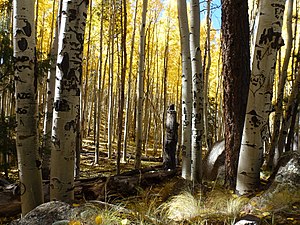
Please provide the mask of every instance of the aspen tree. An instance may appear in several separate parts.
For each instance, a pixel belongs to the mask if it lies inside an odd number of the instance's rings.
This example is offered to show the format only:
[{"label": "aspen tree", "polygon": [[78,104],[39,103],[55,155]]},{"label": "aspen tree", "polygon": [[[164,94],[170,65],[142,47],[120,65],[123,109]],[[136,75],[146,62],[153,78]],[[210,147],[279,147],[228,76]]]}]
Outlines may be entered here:
[{"label": "aspen tree", "polygon": [[82,62],[84,35],[86,21],[88,2],[87,0],[63,0],[61,24],[59,34],[59,38],[57,64],[53,118],[52,133],[52,140],[53,146],[51,154],[51,159],[50,200],[56,200],[69,201],[74,199],[74,169],[77,127],[78,121],[80,117],[80,94],[82,70]]},{"label": "aspen tree", "polygon": [[190,32],[191,30],[190,38],[190,42],[192,70],[192,85],[193,93],[192,116],[192,128],[191,151],[192,158],[191,167],[191,177],[194,182],[201,183],[202,177],[202,139],[204,131],[203,124],[203,76],[201,55],[200,44],[200,17],[199,0],[193,0],[190,2],[191,6],[191,19]]},{"label": "aspen tree", "polygon": [[121,13],[121,25],[122,27],[121,32],[122,30],[121,39],[121,71],[120,86],[119,90],[120,92],[119,97],[119,101],[118,106],[119,104],[118,111],[118,130],[117,151],[117,174],[121,173],[120,172],[121,151],[122,145],[123,120],[123,115],[124,105],[125,95],[124,91],[125,87],[125,81],[127,62],[126,40],[127,28],[127,11],[126,6],[127,8],[126,0],[122,0]]},{"label": "aspen tree", "polygon": [[[284,88],[286,83],[288,72],[287,72],[292,50],[292,43],[293,39],[292,28],[293,4],[293,0],[288,0],[287,3],[287,17],[286,22],[287,32],[286,41],[285,39],[286,47],[285,54],[282,66],[277,89],[277,103],[275,109],[276,109],[274,119],[272,137],[270,145],[268,162],[267,163],[267,168],[269,169],[273,169],[273,162],[275,153],[275,149],[278,142],[279,132],[280,128],[280,124],[283,113],[283,108]],[[283,149],[279,148],[278,147],[279,153],[278,157],[282,153]],[[280,143],[281,146],[283,146],[283,143]]]},{"label": "aspen tree", "polygon": [[41,171],[41,161],[38,155],[38,131],[37,88],[37,78],[35,72],[35,40],[34,9],[34,0],[13,0],[13,31],[14,63],[16,98],[16,119],[17,123],[16,134],[16,141],[18,160],[18,166],[21,191],[21,207],[23,216],[37,206],[43,203],[43,197]]},{"label": "aspen tree", "polygon": [[146,17],[148,4],[148,0],[143,0],[142,21],[140,31],[139,53],[139,63],[138,67],[137,86],[137,107],[136,134],[136,148],[135,155],[136,153],[135,164],[135,168],[140,170],[141,166],[142,144],[143,139],[142,136],[142,126],[143,110],[144,88],[144,82],[145,60],[145,35]]},{"label": "aspen tree", "polygon": [[127,86],[126,107],[125,105],[126,111],[124,126],[124,131],[123,150],[123,156],[122,158],[123,162],[126,162],[127,154],[127,143],[129,128],[130,113],[131,109],[130,104],[131,88],[132,76],[133,58],[134,52],[134,45],[136,29],[136,22],[137,12],[138,0],[136,0],[135,4],[135,8],[133,22],[133,32],[131,42],[130,52],[129,65],[128,79]]},{"label": "aspen tree", "polygon": [[285,7],[285,0],[277,0],[273,1],[265,0],[261,0],[259,4],[259,18],[256,36],[255,37],[255,46],[252,50],[252,68],[246,113],[245,122],[242,138],[241,147],[239,158],[236,190],[241,194],[243,194],[254,191],[259,186],[260,180],[260,169],[262,162],[263,141],[266,137],[266,133],[268,124],[268,116],[272,109],[272,105],[271,101],[272,97],[272,89],[273,85],[276,61],[276,55],[278,50],[283,44],[281,33],[283,19],[283,15]]},{"label": "aspen tree", "polygon": [[44,124],[43,135],[42,156],[43,160],[42,165],[42,171],[43,179],[49,179],[50,171],[51,146],[52,148],[51,139],[52,124],[53,116],[53,104],[54,100],[55,82],[56,68],[56,64],[58,48],[58,41],[60,20],[61,8],[62,1],[59,0],[58,7],[58,13],[56,23],[53,40],[51,47],[50,56],[50,62],[47,77],[46,97],[45,112]]},{"label": "aspen tree", "polygon": [[114,106],[113,108],[114,102],[113,90],[114,84],[114,58],[115,60],[114,53],[115,45],[114,41],[115,31],[115,2],[116,1],[112,0],[111,15],[110,23],[109,28],[110,43],[111,43],[110,47],[109,66],[109,92],[108,113],[108,122],[107,120],[108,126],[107,137],[108,158],[111,158],[112,152],[112,145],[113,125],[113,116]]},{"label": "aspen tree", "polygon": [[180,33],[182,65],[182,126],[182,144],[181,148],[182,152],[182,177],[188,180],[192,179],[191,178],[191,140],[192,126],[191,122],[192,108],[192,73],[190,52],[189,39],[189,30],[187,14],[187,6],[185,0],[177,0],[178,14],[179,19]]},{"label": "aspen tree", "polygon": [[[100,131],[101,115],[102,99],[103,93],[104,79],[105,81],[104,76],[102,72],[103,64],[102,56],[103,54],[103,36],[104,12],[104,5],[103,0],[101,4],[100,25],[100,36],[99,40],[100,44],[99,53],[99,60],[98,65],[99,63],[98,72],[98,81],[97,100],[97,107],[95,108],[96,114],[96,119],[95,117],[96,123],[96,133],[95,138],[96,136],[95,151],[95,157],[94,162],[97,166],[99,163],[99,153],[100,135]],[[101,82],[103,79],[103,85],[101,89]]]}]

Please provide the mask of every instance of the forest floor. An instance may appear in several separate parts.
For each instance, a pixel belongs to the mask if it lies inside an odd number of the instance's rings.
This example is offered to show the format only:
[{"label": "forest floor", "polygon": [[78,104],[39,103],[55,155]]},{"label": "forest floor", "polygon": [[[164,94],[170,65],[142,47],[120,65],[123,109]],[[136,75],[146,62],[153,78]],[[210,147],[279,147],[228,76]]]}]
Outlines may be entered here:
[{"label": "forest floor", "polygon": [[[82,218],[77,218],[69,225],[80,224],[119,224],[123,225],[132,224],[183,224],[234,224],[240,219],[244,217],[260,221],[260,224],[300,224],[300,202],[296,202],[288,207],[267,211],[261,211],[257,210],[249,213],[249,198],[241,197],[237,196],[231,191],[225,189],[220,182],[205,182],[200,186],[184,181],[180,176],[180,170],[179,167],[177,173],[170,178],[157,182],[145,187],[135,186],[136,191],[134,194],[121,197],[123,195],[108,196],[106,200],[109,204],[103,209],[94,213],[92,221],[89,222]],[[116,170],[115,151],[111,160],[106,157],[106,145],[102,142],[100,156],[100,165],[94,165],[94,144],[92,140],[85,140],[83,143],[83,150],[81,156],[81,167],[80,180],[86,180],[101,177],[110,177],[116,175]],[[130,159],[125,163],[121,163],[121,173],[132,171],[134,167],[134,159]],[[158,168],[163,163],[159,160],[153,161],[144,161],[142,163],[143,168]],[[0,218],[0,224],[7,224],[12,219],[18,218],[19,214],[14,217],[8,218]],[[12,170],[11,177],[15,179],[17,178],[16,170]],[[152,152],[149,150],[146,155],[153,158]],[[129,146],[129,154],[135,149]],[[116,145],[112,147],[116,150]],[[95,209],[89,209],[91,212]],[[157,155],[161,155],[159,151]]]}]

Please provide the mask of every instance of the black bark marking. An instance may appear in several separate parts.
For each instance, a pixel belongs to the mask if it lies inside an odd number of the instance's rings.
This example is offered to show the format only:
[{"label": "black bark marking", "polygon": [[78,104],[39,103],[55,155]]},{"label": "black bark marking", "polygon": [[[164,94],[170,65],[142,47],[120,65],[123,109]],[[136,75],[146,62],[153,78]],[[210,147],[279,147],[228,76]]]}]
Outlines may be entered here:
[{"label": "black bark marking", "polygon": [[25,25],[22,29],[23,29],[24,33],[26,36],[30,37],[32,32],[31,25],[28,21],[27,19],[22,20],[24,21]]},{"label": "black bark marking", "polygon": [[53,145],[58,147],[59,150],[60,148],[60,140],[54,136],[52,136],[52,140],[51,138]]},{"label": "black bark marking", "polygon": [[76,75],[77,69],[76,71],[73,67],[64,78],[66,78],[62,80],[61,89],[63,91],[69,91],[74,90],[75,92],[75,96],[80,96],[80,88],[78,87],[80,83],[80,81]]},{"label": "black bark marking", "polygon": [[30,99],[31,97],[31,93],[17,93],[17,99]]},{"label": "black bark marking", "polygon": [[23,62],[21,63],[28,61],[29,61],[29,57],[27,56],[22,56],[20,57],[13,57],[13,61],[16,63],[17,62]]},{"label": "black bark marking", "polygon": [[[264,74],[262,73],[258,74],[253,74],[252,78],[251,76],[251,81],[250,81],[255,88],[257,89],[254,90],[250,90],[253,92],[251,93],[256,93],[257,91],[258,90],[264,85],[266,78]],[[259,60],[258,61],[259,63]]]},{"label": "black bark marking", "polygon": [[66,112],[70,110],[70,107],[67,101],[63,99],[62,100],[58,100],[54,103],[54,107],[55,111],[57,111]]},{"label": "black bark marking", "polygon": [[62,71],[63,74],[63,78],[67,78],[67,75],[69,71],[69,54],[66,52],[64,52],[63,55],[61,62],[57,64],[58,68]]},{"label": "black bark marking", "polygon": [[275,16],[277,19],[281,19],[281,20],[283,19],[283,15],[285,7],[285,5],[283,4],[276,3],[272,3],[271,6],[275,8]]},{"label": "black bark marking", "polygon": [[21,38],[18,42],[18,47],[21,51],[25,51],[27,49],[28,45],[28,43],[26,39],[25,38]]},{"label": "black bark marking", "polygon": [[73,9],[70,9],[69,12],[68,19],[69,17],[69,22],[71,22],[77,18],[77,10]]},{"label": "black bark marking", "polygon": [[262,123],[261,118],[256,112],[257,111],[253,110],[251,111],[247,114],[251,115],[251,117],[249,121],[250,125],[255,127],[259,127]]},{"label": "black bark marking", "polygon": [[23,108],[17,108],[16,113],[19,114],[27,114],[28,110],[27,112],[27,109]]},{"label": "black bark marking", "polygon": [[42,164],[42,163],[40,160],[36,160],[36,167],[40,169]]},{"label": "black bark marking", "polygon": [[66,123],[64,127],[65,130],[68,131],[70,131],[73,127],[73,131],[76,132],[76,123],[73,119],[72,121]]},{"label": "black bark marking", "polygon": [[281,36],[281,32],[276,32],[273,27],[267,29],[265,28],[263,31],[263,32],[260,37],[259,44],[260,45],[265,45],[269,43],[271,43],[271,48],[276,50],[283,46],[283,41]]}]

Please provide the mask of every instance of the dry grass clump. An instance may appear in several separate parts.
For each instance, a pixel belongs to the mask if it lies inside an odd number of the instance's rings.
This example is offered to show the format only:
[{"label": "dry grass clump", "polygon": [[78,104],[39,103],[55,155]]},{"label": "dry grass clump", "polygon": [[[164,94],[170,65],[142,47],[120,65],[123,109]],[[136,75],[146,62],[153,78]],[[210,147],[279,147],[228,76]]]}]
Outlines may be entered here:
[{"label": "dry grass clump", "polygon": [[200,200],[197,200],[191,193],[186,191],[182,193],[171,198],[171,200],[161,205],[160,209],[161,208],[162,212],[166,214],[167,218],[176,221],[188,220],[195,217],[200,215],[202,213],[202,209]]},{"label": "dry grass clump", "polygon": [[244,205],[248,202],[248,199],[231,194],[229,191],[221,190],[216,190],[211,192],[205,197],[194,196],[190,192],[186,191],[180,194],[173,197],[167,202],[161,205],[162,213],[165,213],[167,218],[174,221],[192,221],[192,224],[201,224],[205,222],[213,220],[216,221],[224,222],[224,224],[229,224],[233,223],[240,214]]}]

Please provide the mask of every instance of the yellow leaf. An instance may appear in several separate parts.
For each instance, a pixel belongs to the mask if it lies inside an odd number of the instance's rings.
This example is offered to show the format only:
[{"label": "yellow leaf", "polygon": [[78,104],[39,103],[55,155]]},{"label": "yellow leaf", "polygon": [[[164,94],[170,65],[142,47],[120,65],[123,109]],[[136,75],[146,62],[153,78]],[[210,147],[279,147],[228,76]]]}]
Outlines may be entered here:
[{"label": "yellow leaf", "polygon": [[79,221],[75,221],[71,220],[68,224],[69,225],[81,225],[81,222]]},{"label": "yellow leaf", "polygon": [[121,225],[126,225],[130,223],[130,221],[126,218],[127,219],[123,219],[121,222]]},{"label": "yellow leaf", "polygon": [[75,203],[73,203],[73,207],[79,207],[80,205],[81,204]]},{"label": "yellow leaf", "polygon": [[287,218],[287,220],[293,221],[295,219],[293,218]]},{"label": "yellow leaf", "polygon": [[262,213],[263,216],[266,217],[270,215],[270,212],[266,212]]},{"label": "yellow leaf", "polygon": [[98,225],[103,223],[102,222],[103,220],[101,215],[97,215],[95,219],[95,223]]}]

